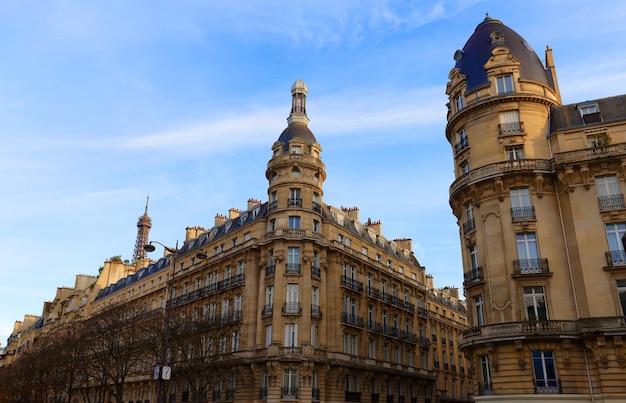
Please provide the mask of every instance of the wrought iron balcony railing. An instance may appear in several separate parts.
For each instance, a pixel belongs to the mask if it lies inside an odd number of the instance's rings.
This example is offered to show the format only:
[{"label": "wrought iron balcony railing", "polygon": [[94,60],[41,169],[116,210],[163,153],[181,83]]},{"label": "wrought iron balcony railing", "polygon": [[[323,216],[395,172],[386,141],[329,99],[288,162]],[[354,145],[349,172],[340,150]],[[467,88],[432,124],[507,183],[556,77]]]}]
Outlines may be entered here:
[{"label": "wrought iron balcony railing", "polygon": [[461,152],[469,147],[468,140],[467,138],[464,138],[462,139],[456,143],[455,143],[454,147],[455,155],[459,154]]},{"label": "wrought iron balcony railing", "polygon": [[608,211],[622,209],[626,207],[623,194],[616,194],[612,195],[598,196],[598,200],[600,211]]},{"label": "wrought iron balcony railing", "polygon": [[464,273],[464,284],[463,282],[464,287],[466,287],[472,284],[480,282],[484,280],[482,267],[479,266],[472,270],[468,272]]},{"label": "wrought iron balcony railing", "polygon": [[292,198],[288,199],[288,206],[291,207],[302,207],[302,199],[301,199]]},{"label": "wrought iron balcony railing", "polygon": [[515,207],[511,208],[511,215],[513,221],[530,221],[536,219],[534,206],[525,206],[521,207]]},{"label": "wrought iron balcony railing", "polygon": [[475,220],[474,218],[470,218],[472,219],[468,219],[462,226],[463,226],[463,234],[465,235],[475,230],[476,228],[475,224]]},{"label": "wrought iron balcony railing", "polygon": [[513,260],[513,267],[515,275],[544,274],[549,274],[548,262],[547,258],[533,258],[531,259],[517,259]]},{"label": "wrought iron balcony railing", "polygon": [[298,263],[287,263],[285,267],[285,273],[288,274],[300,274],[301,272],[300,264]]},{"label": "wrought iron balcony railing", "polygon": [[358,292],[363,292],[363,283],[347,276],[343,275],[341,281],[342,286],[344,286]]},{"label": "wrought iron balcony railing", "polygon": [[623,250],[613,250],[605,252],[608,267],[619,267],[626,266],[626,252]]},{"label": "wrought iron balcony railing", "polygon": [[301,306],[299,302],[286,302],[283,307],[282,309],[282,313],[284,314],[293,315],[297,315],[301,314],[302,310]]}]

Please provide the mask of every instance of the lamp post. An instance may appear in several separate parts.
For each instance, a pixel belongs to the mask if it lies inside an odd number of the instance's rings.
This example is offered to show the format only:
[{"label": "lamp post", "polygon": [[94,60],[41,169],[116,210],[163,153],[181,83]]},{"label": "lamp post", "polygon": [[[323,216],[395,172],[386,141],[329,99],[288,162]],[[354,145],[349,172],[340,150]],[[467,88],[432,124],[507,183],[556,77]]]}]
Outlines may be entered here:
[{"label": "lamp post", "polygon": [[[147,252],[152,252],[156,250],[155,244],[162,246],[164,250],[172,255],[171,264],[172,272],[171,277],[166,278],[165,299],[163,309],[163,324],[161,346],[159,361],[154,368],[153,378],[158,381],[158,388],[157,403],[166,403],[165,394],[165,388],[164,381],[171,379],[171,367],[166,364],[169,339],[170,325],[170,308],[168,304],[170,298],[172,285],[177,268],[177,262],[179,258],[180,251],[178,247],[178,239],[174,248],[171,248],[157,241],[151,241],[142,248]],[[194,257],[203,260],[207,258],[207,254],[199,250]]]}]

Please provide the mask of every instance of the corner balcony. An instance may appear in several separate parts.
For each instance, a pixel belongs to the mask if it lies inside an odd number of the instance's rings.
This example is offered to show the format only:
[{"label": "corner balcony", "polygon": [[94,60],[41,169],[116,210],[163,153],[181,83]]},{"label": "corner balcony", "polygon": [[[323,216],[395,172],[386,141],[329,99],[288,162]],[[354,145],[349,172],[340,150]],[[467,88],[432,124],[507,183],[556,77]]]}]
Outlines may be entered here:
[{"label": "corner balcony", "polygon": [[504,136],[515,135],[524,133],[524,126],[522,121],[517,121],[519,122],[498,123],[499,136]]},{"label": "corner balcony", "polygon": [[575,338],[580,336],[580,327],[578,321],[564,321],[548,320],[546,321],[535,321],[513,322],[471,328],[463,332],[459,344],[459,348],[463,348],[472,345],[477,344],[524,339],[539,338]]},{"label": "corner balcony", "polygon": [[463,286],[466,288],[475,284],[477,284],[483,281],[484,280],[482,267],[476,267],[476,268],[471,270],[471,271],[464,273],[464,279]]},{"label": "corner balcony", "polygon": [[475,220],[473,217],[462,224],[463,231],[463,235],[466,235],[471,232],[475,231],[476,227],[475,224]]},{"label": "corner balcony", "polygon": [[463,187],[486,180],[493,179],[511,173],[517,174],[526,172],[531,173],[540,173],[547,174],[553,171],[552,161],[543,159],[521,159],[510,161],[504,161],[486,165],[472,170],[456,178],[450,187],[450,195],[451,197]]}]

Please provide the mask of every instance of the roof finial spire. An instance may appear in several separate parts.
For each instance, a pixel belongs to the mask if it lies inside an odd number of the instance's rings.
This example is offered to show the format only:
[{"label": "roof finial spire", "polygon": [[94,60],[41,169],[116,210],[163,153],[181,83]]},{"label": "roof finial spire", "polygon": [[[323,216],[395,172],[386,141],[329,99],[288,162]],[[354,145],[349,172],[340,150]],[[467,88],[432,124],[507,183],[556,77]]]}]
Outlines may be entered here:
[{"label": "roof finial spire", "polygon": [[298,79],[291,87],[292,99],[292,104],[290,116],[287,119],[289,124],[296,122],[301,123],[308,125],[309,119],[306,114],[306,97],[308,93],[308,89],[306,85],[302,79]]}]

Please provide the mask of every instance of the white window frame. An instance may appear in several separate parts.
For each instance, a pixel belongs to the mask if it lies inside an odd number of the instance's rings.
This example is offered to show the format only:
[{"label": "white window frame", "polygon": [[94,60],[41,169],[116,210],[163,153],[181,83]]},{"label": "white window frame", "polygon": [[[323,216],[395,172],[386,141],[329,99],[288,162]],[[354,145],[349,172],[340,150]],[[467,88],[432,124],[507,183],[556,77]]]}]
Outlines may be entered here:
[{"label": "white window frame", "polygon": [[523,287],[524,304],[526,315],[526,319],[530,321],[547,321],[548,319],[547,301],[545,293],[545,287],[540,286]]},{"label": "white window frame", "polygon": [[504,94],[514,92],[514,87],[513,76],[514,75],[510,74],[505,75],[496,77],[496,88],[498,94]]}]

